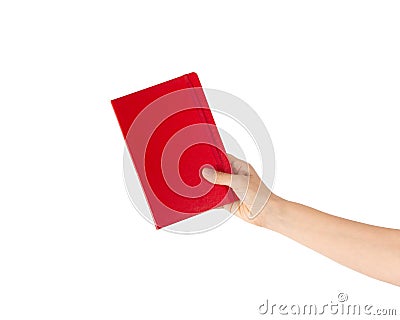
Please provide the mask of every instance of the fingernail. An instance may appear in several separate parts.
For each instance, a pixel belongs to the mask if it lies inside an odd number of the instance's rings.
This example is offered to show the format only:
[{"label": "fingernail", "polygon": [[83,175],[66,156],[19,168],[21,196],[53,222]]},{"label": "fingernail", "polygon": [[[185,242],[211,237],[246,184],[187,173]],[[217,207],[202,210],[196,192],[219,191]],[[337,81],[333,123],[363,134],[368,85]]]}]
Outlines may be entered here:
[{"label": "fingernail", "polygon": [[213,182],[214,178],[215,170],[214,170],[210,168],[207,167],[202,169],[202,173],[203,177],[207,179],[208,180],[212,180]]}]

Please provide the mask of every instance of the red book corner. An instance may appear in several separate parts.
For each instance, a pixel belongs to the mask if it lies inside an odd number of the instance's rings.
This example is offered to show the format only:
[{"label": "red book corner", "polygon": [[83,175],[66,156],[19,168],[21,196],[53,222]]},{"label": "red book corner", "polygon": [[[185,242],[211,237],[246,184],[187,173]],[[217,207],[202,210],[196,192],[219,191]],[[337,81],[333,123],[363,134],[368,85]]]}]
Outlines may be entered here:
[{"label": "red book corner", "polygon": [[205,166],[213,166],[217,171],[231,172],[230,164],[226,156],[225,150],[200,83],[196,73],[191,73],[148,88],[111,101],[113,107],[129,152],[143,189],[157,229],[164,227],[225,204],[239,200],[232,190],[225,186],[214,185],[206,181],[201,175],[201,169]]}]

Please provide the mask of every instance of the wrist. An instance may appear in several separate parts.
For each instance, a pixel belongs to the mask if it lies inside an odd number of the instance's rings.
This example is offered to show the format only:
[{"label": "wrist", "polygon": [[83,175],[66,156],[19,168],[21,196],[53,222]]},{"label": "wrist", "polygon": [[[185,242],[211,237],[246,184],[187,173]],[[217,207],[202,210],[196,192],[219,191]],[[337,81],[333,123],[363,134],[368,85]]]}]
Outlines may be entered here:
[{"label": "wrist", "polygon": [[264,217],[263,221],[262,226],[273,231],[277,231],[278,227],[282,222],[285,215],[285,208],[288,201],[278,196],[271,192],[270,196],[268,200],[267,204],[263,210],[263,217]]}]

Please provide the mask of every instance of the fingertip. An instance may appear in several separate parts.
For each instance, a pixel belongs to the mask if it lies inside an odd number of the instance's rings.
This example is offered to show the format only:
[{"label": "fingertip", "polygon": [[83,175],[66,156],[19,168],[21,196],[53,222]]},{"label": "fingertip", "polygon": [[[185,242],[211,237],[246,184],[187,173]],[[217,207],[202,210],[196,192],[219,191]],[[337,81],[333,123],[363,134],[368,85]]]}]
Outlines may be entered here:
[{"label": "fingertip", "polygon": [[226,154],[227,158],[229,161],[230,162],[231,162],[235,160],[237,160],[237,158],[231,154],[227,153]]},{"label": "fingertip", "polygon": [[202,172],[202,176],[208,181],[212,183],[214,183],[215,179],[215,170],[211,168],[207,167],[203,168],[201,172]]}]

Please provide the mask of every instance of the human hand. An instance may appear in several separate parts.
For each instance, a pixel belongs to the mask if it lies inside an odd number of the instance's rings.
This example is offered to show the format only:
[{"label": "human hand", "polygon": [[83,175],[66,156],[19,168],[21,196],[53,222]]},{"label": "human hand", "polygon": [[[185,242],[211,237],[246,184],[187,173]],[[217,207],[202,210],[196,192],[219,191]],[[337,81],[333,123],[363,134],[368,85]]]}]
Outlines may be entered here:
[{"label": "human hand", "polygon": [[240,200],[224,206],[224,208],[246,221],[255,225],[264,227],[284,235],[341,264],[374,278],[400,286],[400,230],[380,227],[354,221],[328,214],[301,204],[285,200],[272,193],[262,181],[252,167],[247,163],[228,154],[233,174],[218,172],[209,168],[203,168],[202,174],[206,180],[212,183],[228,186],[232,188]]},{"label": "human hand", "polygon": [[227,156],[232,169],[232,174],[222,172],[218,172],[210,168],[203,168],[202,173],[203,177],[210,182],[215,184],[224,185],[231,187],[240,200],[223,206],[223,208],[236,215],[247,222],[259,226],[267,227],[267,222],[269,213],[271,210],[272,204],[278,197],[272,193],[259,177],[253,167],[246,162],[237,158],[229,154]]}]

